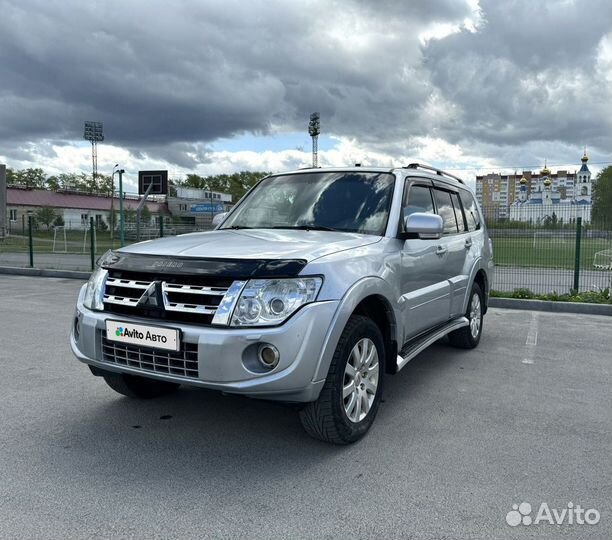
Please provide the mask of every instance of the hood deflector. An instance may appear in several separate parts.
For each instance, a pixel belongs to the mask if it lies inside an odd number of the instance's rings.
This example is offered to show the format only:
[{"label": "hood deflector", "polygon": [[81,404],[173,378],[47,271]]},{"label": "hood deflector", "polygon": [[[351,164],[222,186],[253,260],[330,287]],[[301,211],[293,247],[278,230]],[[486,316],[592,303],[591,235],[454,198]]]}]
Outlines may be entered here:
[{"label": "hood deflector", "polygon": [[243,278],[271,278],[294,277],[298,275],[306,264],[307,260],[297,259],[221,259],[147,255],[114,252],[100,262],[102,268],[116,270],[157,274],[203,276],[238,279]]}]

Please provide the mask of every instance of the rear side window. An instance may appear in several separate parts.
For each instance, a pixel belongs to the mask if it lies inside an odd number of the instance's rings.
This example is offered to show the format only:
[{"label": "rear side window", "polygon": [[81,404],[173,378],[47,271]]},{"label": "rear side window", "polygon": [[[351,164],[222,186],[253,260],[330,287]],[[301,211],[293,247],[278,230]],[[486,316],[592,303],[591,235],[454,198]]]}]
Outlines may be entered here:
[{"label": "rear side window", "polygon": [[472,194],[469,192],[461,190],[460,195],[464,210],[468,228],[469,231],[474,231],[480,229],[480,215],[478,211],[476,203]]},{"label": "rear side window", "polygon": [[453,234],[458,232],[457,222],[455,216],[455,214],[451,198],[451,193],[449,192],[438,189],[434,189],[433,191],[437,209],[437,213],[442,217],[444,226],[444,234]]},{"label": "rear side window", "polygon": [[465,224],[463,212],[459,198],[459,195],[456,193],[452,193],[451,197],[453,204],[455,215],[456,221],[458,226],[458,230],[461,234],[467,230]]},{"label": "rear side window", "polygon": [[407,201],[404,208],[404,218],[414,213],[434,213],[433,201],[429,187],[420,185],[412,185],[409,189]]}]

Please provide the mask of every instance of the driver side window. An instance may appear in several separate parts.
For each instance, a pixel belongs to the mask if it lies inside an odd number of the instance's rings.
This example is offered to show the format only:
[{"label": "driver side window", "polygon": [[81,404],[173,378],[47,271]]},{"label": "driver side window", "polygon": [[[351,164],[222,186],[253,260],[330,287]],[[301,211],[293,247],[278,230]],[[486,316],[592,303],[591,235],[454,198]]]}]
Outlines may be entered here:
[{"label": "driver side window", "polygon": [[404,201],[403,214],[404,220],[410,215],[414,213],[434,213],[434,207],[430,188],[427,186],[415,184],[415,185],[410,186],[407,196]]}]

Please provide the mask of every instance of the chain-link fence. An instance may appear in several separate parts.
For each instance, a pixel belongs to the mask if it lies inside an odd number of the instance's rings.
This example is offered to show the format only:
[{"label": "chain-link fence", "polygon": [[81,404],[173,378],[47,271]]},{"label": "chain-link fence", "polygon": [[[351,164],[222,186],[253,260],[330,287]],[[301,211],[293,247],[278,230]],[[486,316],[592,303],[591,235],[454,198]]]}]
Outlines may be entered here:
[{"label": "chain-link fence", "polygon": [[524,289],[535,294],[566,294],[572,291],[602,291],[611,287],[612,275],[612,212],[601,212],[599,218],[591,220],[591,208],[585,204],[562,204],[545,206],[527,204],[519,210],[502,210],[498,207],[483,208],[492,242],[496,269],[493,288],[498,291],[511,292]]}]

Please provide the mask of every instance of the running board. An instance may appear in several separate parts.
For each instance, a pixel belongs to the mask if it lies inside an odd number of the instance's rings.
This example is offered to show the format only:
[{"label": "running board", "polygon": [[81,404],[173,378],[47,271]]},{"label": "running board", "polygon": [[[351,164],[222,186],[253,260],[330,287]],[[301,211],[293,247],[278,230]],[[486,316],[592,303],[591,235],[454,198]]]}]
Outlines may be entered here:
[{"label": "running board", "polygon": [[411,360],[421,352],[435,342],[451,332],[469,325],[469,321],[465,316],[451,321],[443,326],[436,329],[420,337],[404,346],[397,357],[397,361],[396,372],[398,372]]}]

